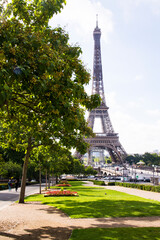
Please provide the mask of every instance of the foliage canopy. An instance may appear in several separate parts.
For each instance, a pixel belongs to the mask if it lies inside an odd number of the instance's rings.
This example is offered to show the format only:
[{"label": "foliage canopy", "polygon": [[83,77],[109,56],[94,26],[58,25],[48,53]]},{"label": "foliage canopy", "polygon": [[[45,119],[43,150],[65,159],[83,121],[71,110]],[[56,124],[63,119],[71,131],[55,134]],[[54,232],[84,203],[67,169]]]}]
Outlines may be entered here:
[{"label": "foliage canopy", "polygon": [[[0,131],[0,140],[4,148],[5,146],[19,150],[24,150],[26,154],[23,171],[23,175],[25,179],[29,156],[32,149],[40,145],[48,146],[49,145],[63,146],[69,149],[73,147],[83,154],[86,152],[87,146],[83,136],[89,137],[93,131],[88,127],[84,117],[84,109],[91,109],[97,107],[100,103],[100,97],[97,95],[88,96],[84,88],[85,84],[89,83],[90,77],[79,57],[81,53],[80,47],[76,46],[72,46],[68,43],[69,37],[61,27],[53,29],[48,25],[49,19],[55,14],[59,13],[65,2],[64,0],[33,0],[29,1],[23,0],[13,0],[7,6],[0,4],[1,17],[0,21],[0,77],[1,81],[0,86],[0,118],[1,122]],[[22,179],[24,187],[26,181]]]}]

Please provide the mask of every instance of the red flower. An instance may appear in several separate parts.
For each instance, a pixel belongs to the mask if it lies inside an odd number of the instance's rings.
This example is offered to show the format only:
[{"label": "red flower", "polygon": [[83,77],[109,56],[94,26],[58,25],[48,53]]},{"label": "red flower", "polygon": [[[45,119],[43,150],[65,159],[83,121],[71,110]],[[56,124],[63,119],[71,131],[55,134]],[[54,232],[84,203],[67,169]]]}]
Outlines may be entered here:
[{"label": "red flower", "polygon": [[46,192],[44,196],[78,196],[78,194],[79,193],[75,192],[68,190],[62,190],[64,191],[58,190],[52,190],[54,191],[50,191]]}]

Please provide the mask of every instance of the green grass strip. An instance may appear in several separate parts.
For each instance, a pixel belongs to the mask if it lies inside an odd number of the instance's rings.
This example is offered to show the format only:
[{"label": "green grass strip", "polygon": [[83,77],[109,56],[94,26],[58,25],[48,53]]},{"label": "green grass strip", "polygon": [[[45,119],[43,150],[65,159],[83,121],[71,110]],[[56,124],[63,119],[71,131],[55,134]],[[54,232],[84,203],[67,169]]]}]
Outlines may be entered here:
[{"label": "green grass strip", "polygon": [[88,229],[74,229],[71,237],[69,240],[160,240],[160,228],[92,228]]},{"label": "green grass strip", "polygon": [[82,182],[69,182],[73,186],[68,189],[78,192],[79,197],[74,197],[70,196],[66,197],[48,197],[46,198],[42,195],[32,195],[26,198],[26,201],[40,201],[44,204],[50,205],[51,206],[56,207],[64,212],[72,218],[87,218],[120,217],[125,217],[160,216],[160,202],[142,198],[124,193],[97,187],[85,187]]}]

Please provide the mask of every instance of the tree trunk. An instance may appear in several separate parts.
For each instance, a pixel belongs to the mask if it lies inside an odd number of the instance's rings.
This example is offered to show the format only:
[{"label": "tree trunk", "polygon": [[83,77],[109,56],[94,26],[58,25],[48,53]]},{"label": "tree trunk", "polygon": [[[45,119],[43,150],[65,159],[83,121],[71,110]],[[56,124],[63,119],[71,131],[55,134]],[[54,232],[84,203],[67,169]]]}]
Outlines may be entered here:
[{"label": "tree trunk", "polygon": [[27,171],[28,163],[30,155],[31,149],[32,149],[31,144],[31,138],[28,139],[28,144],[27,151],[25,156],[25,160],[23,165],[22,176],[21,189],[19,199],[19,203],[24,203],[25,191],[26,183]]},{"label": "tree trunk", "polygon": [[47,189],[47,181],[48,183],[47,178],[47,168],[46,171],[46,191]]},{"label": "tree trunk", "polygon": [[52,187],[54,184],[54,175],[52,173]]},{"label": "tree trunk", "polygon": [[48,174],[48,189],[50,189],[50,171]]},{"label": "tree trunk", "polygon": [[58,182],[58,176],[56,174],[56,185]]},{"label": "tree trunk", "polygon": [[39,183],[40,185],[39,192],[41,195],[41,164],[39,163],[40,164],[39,173]]}]

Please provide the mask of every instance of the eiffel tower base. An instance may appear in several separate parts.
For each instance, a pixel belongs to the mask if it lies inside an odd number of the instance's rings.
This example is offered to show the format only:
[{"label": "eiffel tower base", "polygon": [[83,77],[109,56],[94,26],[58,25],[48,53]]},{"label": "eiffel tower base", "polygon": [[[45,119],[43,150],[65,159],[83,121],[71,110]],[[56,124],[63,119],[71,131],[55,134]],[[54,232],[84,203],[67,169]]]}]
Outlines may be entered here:
[{"label": "eiffel tower base", "polygon": [[119,141],[117,134],[113,134],[112,136],[104,136],[106,137],[99,136],[99,137],[97,136],[93,138],[89,138],[85,140],[86,142],[90,143],[90,147],[88,150],[88,156],[87,165],[93,165],[92,156],[92,155],[96,148],[96,152],[99,148],[99,150],[106,150],[109,154],[112,160],[112,162],[117,163],[123,163],[124,159],[127,155],[125,151]]}]

